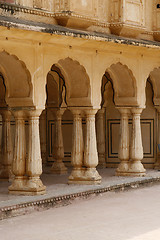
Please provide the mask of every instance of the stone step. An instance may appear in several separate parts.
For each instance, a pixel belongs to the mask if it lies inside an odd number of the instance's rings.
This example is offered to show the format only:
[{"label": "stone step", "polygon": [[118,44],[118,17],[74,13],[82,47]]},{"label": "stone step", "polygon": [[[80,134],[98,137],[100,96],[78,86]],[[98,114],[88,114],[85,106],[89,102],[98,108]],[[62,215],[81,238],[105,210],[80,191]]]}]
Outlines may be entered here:
[{"label": "stone step", "polygon": [[39,199],[35,201],[33,196],[33,201],[29,200],[31,201],[18,202],[11,204],[12,200],[9,205],[6,200],[0,207],[0,220],[27,214],[32,213],[38,211],[43,211],[52,208],[65,206],[70,204],[76,199],[86,199],[86,198],[98,196],[99,194],[103,194],[109,192],[118,192],[123,191],[140,188],[140,187],[151,186],[154,184],[159,184],[160,182],[160,177],[155,177],[135,178],[129,179],[122,183],[112,183],[105,187],[97,186],[97,188],[92,189],[92,185],[90,190],[83,191],[77,192],[79,191],[69,194],[50,197],[39,196]]}]

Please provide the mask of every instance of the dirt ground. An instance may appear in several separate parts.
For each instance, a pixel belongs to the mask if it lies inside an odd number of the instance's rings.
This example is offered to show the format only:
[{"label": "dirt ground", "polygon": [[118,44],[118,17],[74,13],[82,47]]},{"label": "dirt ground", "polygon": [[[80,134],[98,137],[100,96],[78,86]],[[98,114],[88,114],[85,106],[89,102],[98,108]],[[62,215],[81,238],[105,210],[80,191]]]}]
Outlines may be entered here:
[{"label": "dirt ground", "polygon": [[160,185],[125,192],[113,193],[107,193],[90,199],[82,200],[76,200],[70,205],[63,207],[51,209],[43,212],[37,212],[32,214],[4,220],[0,222],[0,240],[152,240],[160,240]]}]

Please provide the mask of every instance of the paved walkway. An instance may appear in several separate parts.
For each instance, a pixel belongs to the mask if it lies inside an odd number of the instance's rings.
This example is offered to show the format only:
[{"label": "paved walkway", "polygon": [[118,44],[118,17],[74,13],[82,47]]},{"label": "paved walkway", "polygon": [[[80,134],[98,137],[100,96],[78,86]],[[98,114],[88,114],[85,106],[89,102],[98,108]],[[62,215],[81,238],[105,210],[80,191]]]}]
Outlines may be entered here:
[{"label": "paved walkway", "polygon": [[32,214],[4,220],[0,222],[0,239],[3,240],[47,240],[100,240],[160,240],[160,185],[156,185],[154,186],[125,192],[113,193],[106,193],[97,197],[83,200],[74,201],[72,205],[66,206],[64,207],[51,209],[43,212],[37,212]]},{"label": "paved walkway", "polygon": [[[87,185],[86,186],[82,185],[68,185],[67,183],[68,175],[64,176],[57,176],[50,174],[43,174],[42,179],[44,183],[47,187],[47,194],[40,196],[14,196],[8,194],[8,186],[11,184],[7,182],[0,182],[0,215],[0,219],[7,217],[15,216],[21,214],[25,214],[26,212],[31,212],[37,210],[42,204],[42,210],[45,208],[49,208],[58,204],[53,201],[61,201],[60,205],[70,204],[62,201],[67,198],[62,197],[69,195],[68,199],[76,198],[79,196],[83,196],[83,194],[79,195],[77,193],[87,193],[89,196],[88,192],[96,193],[106,192],[112,190],[116,187],[118,190],[118,187],[122,188],[128,186],[133,185],[133,187],[136,187],[136,183],[140,181],[145,183],[145,181],[151,182],[154,180],[158,180],[160,183],[160,172],[156,170],[147,170],[147,176],[142,178],[132,177],[118,177],[114,176],[114,169],[104,169],[99,171],[102,177],[102,184],[93,186]],[[16,213],[11,213],[12,209]],[[31,210],[29,211],[27,208],[28,206]],[[26,208],[23,212],[22,208]],[[1,213],[5,211],[5,215]],[[18,212],[18,208],[21,210]]]}]

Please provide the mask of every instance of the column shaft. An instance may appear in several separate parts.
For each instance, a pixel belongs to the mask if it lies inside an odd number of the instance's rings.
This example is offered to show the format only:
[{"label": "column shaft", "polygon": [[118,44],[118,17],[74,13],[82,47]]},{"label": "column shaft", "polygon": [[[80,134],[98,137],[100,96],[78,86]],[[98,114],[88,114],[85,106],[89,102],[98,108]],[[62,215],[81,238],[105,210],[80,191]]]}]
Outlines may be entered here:
[{"label": "column shaft", "polygon": [[14,155],[12,167],[13,175],[14,173],[15,177],[12,184],[9,188],[9,193],[14,194],[19,194],[23,193],[24,188],[26,179],[25,175],[26,171],[26,146],[25,127],[25,116],[26,118],[24,111],[17,111],[13,112],[15,119],[15,140]]},{"label": "column shaft", "polygon": [[121,161],[116,171],[116,175],[119,176],[124,176],[128,175],[129,163],[129,129],[128,120],[130,112],[130,110],[126,108],[121,108],[117,109],[119,110],[121,114],[120,131],[120,136],[119,149],[118,156],[120,161]]},{"label": "column shaft", "polygon": [[157,118],[158,123],[157,136],[157,157],[156,162],[154,168],[159,170],[160,168],[160,107],[157,107],[157,111],[158,119]]},{"label": "column shaft", "polygon": [[51,172],[57,174],[62,175],[60,174],[65,174],[67,173],[67,169],[64,164],[63,162],[64,154],[63,136],[62,133],[62,116],[65,110],[63,109],[56,110],[58,109],[54,110],[53,111],[53,112],[55,116],[55,124],[54,135],[53,152],[53,157],[55,162],[53,164],[51,170]]},{"label": "column shaft", "polygon": [[40,179],[40,175],[42,174],[42,165],[41,152],[40,145],[39,126],[39,118],[41,111],[42,110],[34,110],[29,112],[29,139],[28,152],[28,156],[26,164],[26,171],[28,178],[26,187],[26,191],[31,195],[37,195],[44,194],[45,192],[46,187],[45,187]]},{"label": "column shaft", "polygon": [[42,162],[45,167],[47,161],[46,156],[46,111],[44,110],[41,115],[40,118],[40,138],[41,148]]},{"label": "column shaft", "polygon": [[86,117],[86,135],[84,149],[84,165],[86,168],[85,179],[88,183],[89,184],[100,184],[101,182],[101,177],[98,172],[97,173],[96,167],[98,164],[98,160],[97,145],[96,140],[95,121],[95,115],[97,111],[98,110],[87,110],[85,111]]},{"label": "column shaft", "polygon": [[137,108],[133,108],[132,110],[131,108],[132,116],[132,131],[131,146],[130,153],[131,161],[129,171],[130,175],[135,176],[145,176],[145,172],[146,172],[141,162],[141,161],[143,158],[143,148],[142,143],[141,128],[140,119],[140,115],[143,109]]},{"label": "column shaft", "polygon": [[104,119],[105,109],[104,108],[100,109],[97,113],[96,118],[96,129],[97,143],[98,157],[99,161],[98,166],[100,168],[106,168],[105,153],[105,126]]},{"label": "column shaft", "polygon": [[73,116],[73,123],[72,142],[72,148],[71,163],[73,167],[73,169],[70,176],[69,177],[69,183],[79,183],[79,181],[83,180],[83,176],[84,172],[82,168],[83,162],[83,151],[84,149],[83,138],[82,123],[81,110],[72,110]]},{"label": "column shaft", "polygon": [[1,110],[0,112],[2,116],[2,143],[1,147],[2,147],[1,151],[2,161],[2,168],[0,172],[0,177],[1,179],[5,179],[7,180],[12,178],[13,176],[12,170],[11,169],[13,158],[13,149],[11,135],[11,129],[10,124],[11,116],[11,112],[7,110]]}]

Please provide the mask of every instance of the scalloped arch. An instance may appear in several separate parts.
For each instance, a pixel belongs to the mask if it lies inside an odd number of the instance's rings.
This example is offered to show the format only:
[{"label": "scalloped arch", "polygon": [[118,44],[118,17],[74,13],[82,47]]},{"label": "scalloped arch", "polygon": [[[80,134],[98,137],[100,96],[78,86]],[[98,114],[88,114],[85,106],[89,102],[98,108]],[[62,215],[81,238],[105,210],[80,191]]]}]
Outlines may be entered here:
[{"label": "scalloped arch", "polygon": [[85,68],[79,62],[68,57],[68,58],[63,59],[59,60],[57,64],[54,65],[57,67],[61,70],[62,75],[64,76],[67,92],[66,94],[67,100],[70,106],[76,105],[78,106],[82,105],[83,106],[90,106],[91,104],[91,91],[90,80]]},{"label": "scalloped arch", "polygon": [[109,75],[113,85],[115,96],[115,101],[116,105],[125,105],[132,106],[138,105],[137,94],[137,87],[136,80],[132,72],[127,66],[128,65],[123,65],[123,64],[119,62],[115,64],[112,64],[106,71],[107,75],[108,73]]},{"label": "scalloped arch", "polygon": [[[116,92],[118,97],[135,97],[136,95],[136,81],[135,77],[134,77],[132,72],[127,66],[122,64],[123,63],[118,62],[117,64],[112,64],[108,70],[107,68],[107,71],[110,75],[112,79],[114,88],[115,88],[115,92]],[[126,92],[125,90],[126,88]]]},{"label": "scalloped arch", "polygon": [[154,95],[154,102],[156,99],[160,99],[160,67],[157,68],[156,68],[150,73],[149,77],[153,87]]},{"label": "scalloped arch", "polygon": [[11,55],[5,51],[1,52],[0,53],[0,71],[4,78],[5,83],[6,87],[6,97],[9,98],[19,98],[21,99],[26,98],[30,98],[32,95],[32,86],[30,73],[26,67],[25,63],[18,59],[18,57],[14,55]]}]

